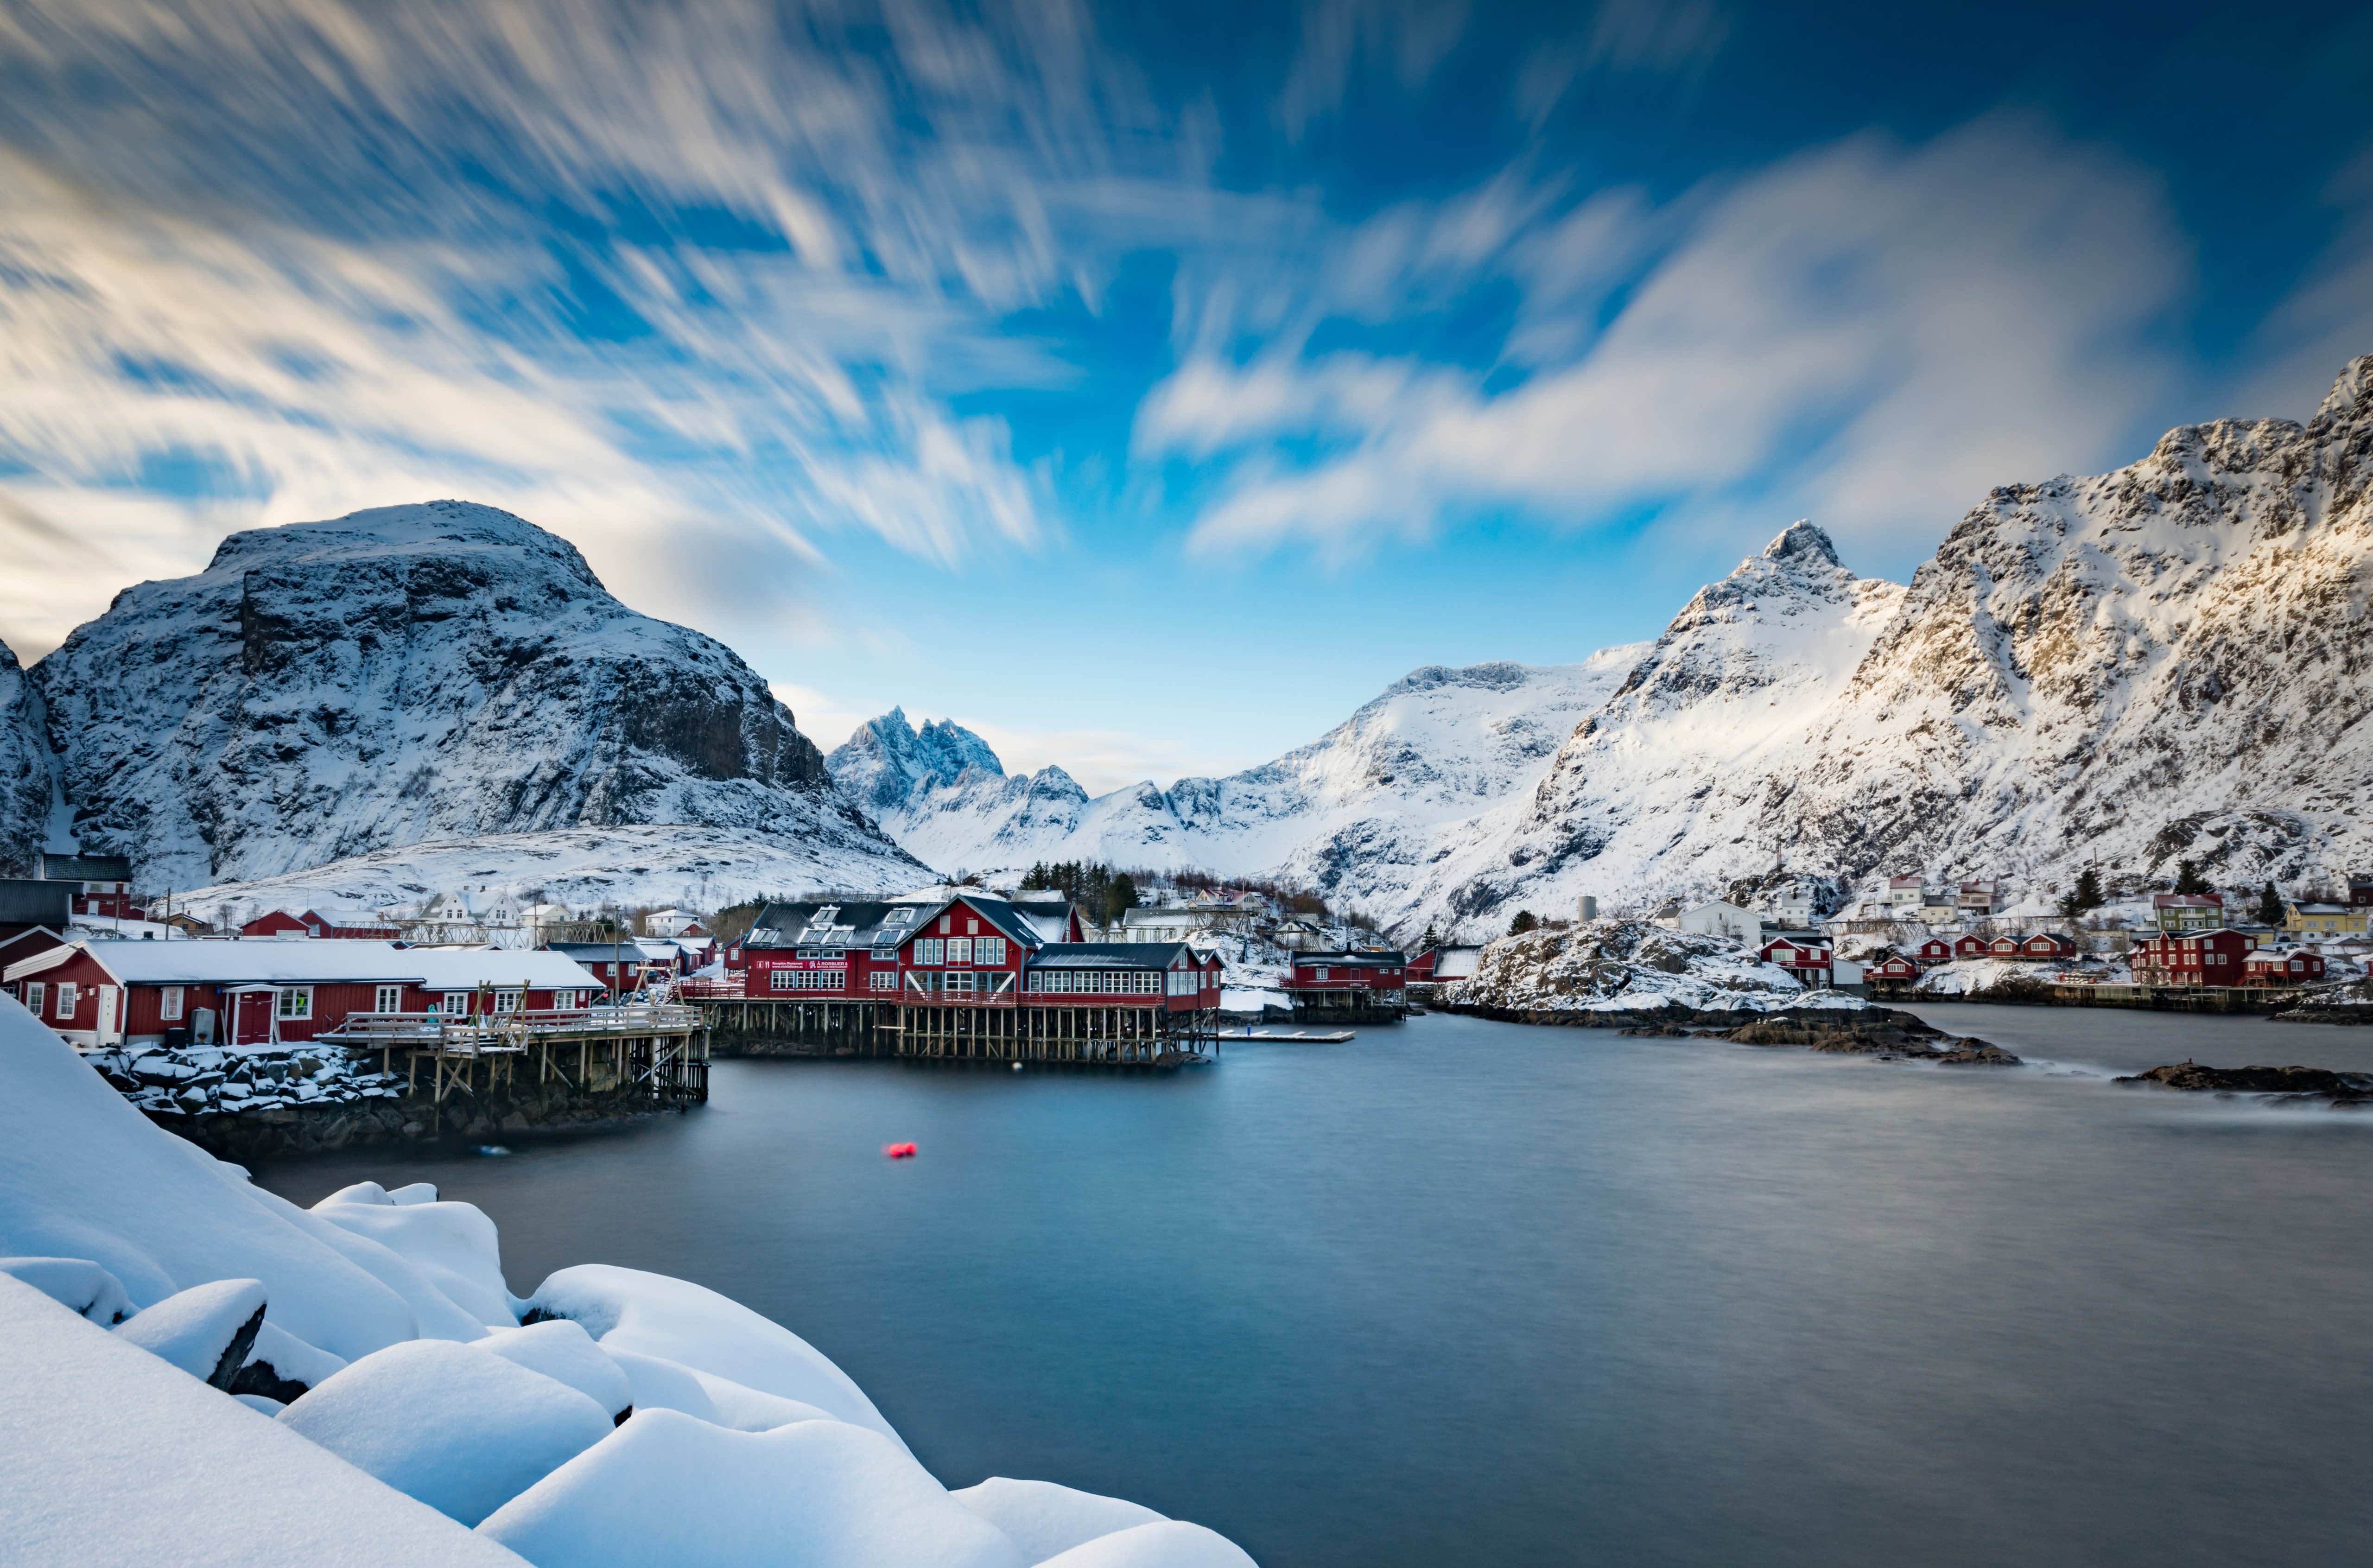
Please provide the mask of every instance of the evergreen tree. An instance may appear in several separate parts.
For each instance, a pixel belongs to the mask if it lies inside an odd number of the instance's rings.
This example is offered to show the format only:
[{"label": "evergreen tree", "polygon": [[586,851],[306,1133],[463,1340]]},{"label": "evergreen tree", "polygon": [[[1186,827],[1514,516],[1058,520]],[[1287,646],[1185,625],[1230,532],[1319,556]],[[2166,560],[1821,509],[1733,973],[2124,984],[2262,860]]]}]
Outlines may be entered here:
[{"label": "evergreen tree", "polygon": [[2204,895],[2211,891],[2210,885],[2199,871],[2198,863],[2194,859],[2180,860],[2174,891],[2178,895]]},{"label": "evergreen tree", "polygon": [[2075,894],[2079,902],[2079,912],[2088,912],[2102,906],[2106,901],[2097,867],[2087,865],[2079,874]]},{"label": "evergreen tree", "polygon": [[1430,920],[1420,940],[1420,953],[1430,951],[1438,947],[1442,942],[1436,925]]},{"label": "evergreen tree", "polygon": [[1519,909],[1512,921],[1509,935],[1520,935],[1532,930],[1537,927],[1539,921],[1530,911]]},{"label": "evergreen tree", "polygon": [[2256,916],[2258,922],[2264,925],[2277,927],[2282,926],[2286,918],[2285,906],[2275,883],[2270,880],[2265,885],[2258,903]]},{"label": "evergreen tree", "polygon": [[1050,889],[1054,884],[1046,862],[1040,860],[1034,863],[1021,881],[1020,887],[1025,891],[1038,891]]},{"label": "evergreen tree", "polygon": [[1104,895],[1105,923],[1109,926],[1118,923],[1127,910],[1140,907],[1140,896],[1132,878],[1126,872],[1112,877]]}]

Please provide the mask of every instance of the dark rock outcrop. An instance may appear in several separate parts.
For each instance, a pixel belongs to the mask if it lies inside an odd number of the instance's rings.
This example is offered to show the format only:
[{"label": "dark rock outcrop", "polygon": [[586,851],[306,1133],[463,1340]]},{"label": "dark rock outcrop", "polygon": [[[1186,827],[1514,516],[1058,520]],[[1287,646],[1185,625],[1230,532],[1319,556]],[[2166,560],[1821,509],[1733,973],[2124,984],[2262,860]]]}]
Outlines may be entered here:
[{"label": "dark rock outcrop", "polygon": [[2336,1104],[2355,1104],[2373,1099],[2373,1074],[2346,1073],[2298,1066],[2223,1069],[2205,1066],[2188,1060],[2114,1080],[2122,1085],[2153,1084],[2183,1092],[2226,1094],[2264,1094],[2293,1099],[2312,1099]]}]

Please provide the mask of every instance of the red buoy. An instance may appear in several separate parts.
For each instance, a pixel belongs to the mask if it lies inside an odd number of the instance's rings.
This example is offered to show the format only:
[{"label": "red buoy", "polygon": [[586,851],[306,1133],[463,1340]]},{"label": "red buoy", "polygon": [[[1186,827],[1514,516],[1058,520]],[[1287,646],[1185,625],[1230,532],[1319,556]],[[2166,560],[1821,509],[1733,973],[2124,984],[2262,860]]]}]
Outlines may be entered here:
[{"label": "red buoy", "polygon": [[916,1157],[918,1151],[917,1145],[910,1141],[884,1145],[883,1152],[885,1155],[894,1160]]}]

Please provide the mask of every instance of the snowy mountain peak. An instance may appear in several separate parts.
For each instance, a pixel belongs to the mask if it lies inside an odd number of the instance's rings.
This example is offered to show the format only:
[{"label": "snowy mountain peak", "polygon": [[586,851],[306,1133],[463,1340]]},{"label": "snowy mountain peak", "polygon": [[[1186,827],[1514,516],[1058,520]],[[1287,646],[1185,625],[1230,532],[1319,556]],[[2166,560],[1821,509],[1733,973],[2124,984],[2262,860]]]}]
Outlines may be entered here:
[{"label": "snowy mountain peak", "polygon": [[34,670],[81,847],[134,856],[144,885],[167,888],[278,874],[429,839],[640,824],[673,824],[801,835],[905,877],[913,864],[836,795],[817,750],[752,669],[713,638],[638,614],[611,596],[568,543],[498,509],[442,500],[234,534],[199,575],[131,587]]},{"label": "snowy mountain peak", "polygon": [[928,721],[918,731],[908,720],[900,706],[864,724],[825,759],[825,767],[843,792],[877,819],[894,815],[929,790],[955,786],[967,772],[998,779],[1005,776],[1001,762],[985,740],[950,720]]},{"label": "snowy mountain peak", "polygon": [[1777,560],[1812,556],[1832,568],[1841,568],[1842,564],[1829,535],[1807,520],[1800,520],[1774,538],[1762,552],[1764,558]]}]

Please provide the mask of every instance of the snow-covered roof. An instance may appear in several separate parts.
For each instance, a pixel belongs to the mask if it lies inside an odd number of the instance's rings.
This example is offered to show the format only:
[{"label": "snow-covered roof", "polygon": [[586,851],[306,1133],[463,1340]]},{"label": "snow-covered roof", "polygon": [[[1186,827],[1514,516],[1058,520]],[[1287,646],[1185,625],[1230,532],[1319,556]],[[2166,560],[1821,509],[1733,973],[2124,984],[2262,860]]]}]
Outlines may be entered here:
[{"label": "snow-covered roof", "polygon": [[413,983],[433,989],[471,989],[479,986],[580,989],[588,984],[583,967],[563,954],[475,948],[401,948],[392,943],[366,941],[286,942],[76,942],[9,965],[4,977],[7,982],[52,968],[86,951],[123,985],[314,984],[380,982]]}]

